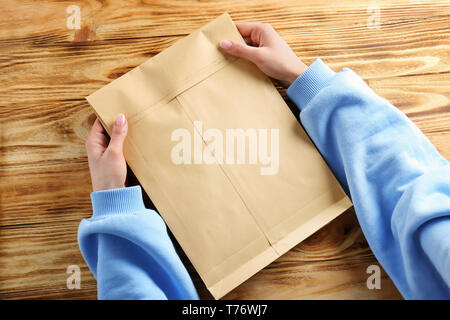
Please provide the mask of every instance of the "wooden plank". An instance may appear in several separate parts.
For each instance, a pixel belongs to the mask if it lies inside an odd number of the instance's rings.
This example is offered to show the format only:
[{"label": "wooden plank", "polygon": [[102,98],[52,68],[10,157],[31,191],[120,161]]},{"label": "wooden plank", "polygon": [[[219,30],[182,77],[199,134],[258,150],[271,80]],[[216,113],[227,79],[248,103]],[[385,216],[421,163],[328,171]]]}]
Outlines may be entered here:
[{"label": "wooden plank", "polygon": [[[84,142],[94,118],[91,110],[84,97],[128,71],[225,11],[229,12],[235,21],[269,21],[308,65],[319,56],[335,70],[350,67],[362,76],[376,92],[393,103],[408,115],[425,133],[444,156],[450,160],[450,18],[449,1],[379,1],[381,20],[380,29],[367,29],[368,8],[372,1],[283,1],[254,0],[186,1],[34,1],[0,0],[3,9],[0,21],[0,153],[0,299],[55,298],[92,299],[96,297],[96,283],[83,260],[78,248],[76,234],[79,221],[91,215],[89,193],[91,189]],[[366,286],[366,267],[377,262],[364,239],[354,213],[350,210],[270,265],[225,297],[230,299],[251,298],[295,299],[302,298],[339,298],[395,299],[401,297],[388,277],[384,272],[381,290],[368,290]],[[81,290],[68,290],[66,286],[66,267],[74,264],[80,266],[82,273]],[[81,7],[81,30],[69,30],[66,25],[67,5],[75,4]],[[186,257],[180,252],[203,298],[211,298]]]}]

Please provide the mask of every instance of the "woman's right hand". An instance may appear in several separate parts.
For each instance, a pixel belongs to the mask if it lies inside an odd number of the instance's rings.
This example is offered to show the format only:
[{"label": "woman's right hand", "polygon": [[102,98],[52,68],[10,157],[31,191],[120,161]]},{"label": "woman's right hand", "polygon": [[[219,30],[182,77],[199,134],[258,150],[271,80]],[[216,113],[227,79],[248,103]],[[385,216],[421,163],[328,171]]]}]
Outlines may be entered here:
[{"label": "woman's right hand", "polygon": [[244,44],[228,40],[222,40],[220,43],[221,48],[229,54],[237,57],[246,59],[252,62],[263,72],[268,76],[280,81],[283,86],[288,87],[299,76],[307,69],[307,66],[299,59],[288,45],[273,28],[270,24],[264,23],[236,23],[236,26],[247,44]]}]

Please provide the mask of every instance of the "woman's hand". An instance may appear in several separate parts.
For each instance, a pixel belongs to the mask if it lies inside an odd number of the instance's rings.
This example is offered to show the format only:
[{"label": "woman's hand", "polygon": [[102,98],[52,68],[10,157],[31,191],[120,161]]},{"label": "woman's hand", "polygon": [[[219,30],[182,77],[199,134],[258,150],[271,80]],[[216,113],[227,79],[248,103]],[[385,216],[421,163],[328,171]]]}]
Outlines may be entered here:
[{"label": "woman's hand", "polygon": [[236,26],[244,39],[247,45],[228,40],[222,40],[220,45],[224,51],[234,56],[246,59],[252,62],[263,72],[268,76],[278,80],[286,87],[287,87],[300,75],[308,68],[295,54],[292,50],[273,28],[270,24],[262,23],[236,23]]},{"label": "woman's hand", "polygon": [[92,183],[94,191],[104,190],[124,187],[127,174],[127,168],[125,159],[123,155],[123,144],[127,134],[128,126],[124,114],[119,114],[113,128],[109,145],[105,130],[98,119],[96,119],[86,142],[86,147]]}]

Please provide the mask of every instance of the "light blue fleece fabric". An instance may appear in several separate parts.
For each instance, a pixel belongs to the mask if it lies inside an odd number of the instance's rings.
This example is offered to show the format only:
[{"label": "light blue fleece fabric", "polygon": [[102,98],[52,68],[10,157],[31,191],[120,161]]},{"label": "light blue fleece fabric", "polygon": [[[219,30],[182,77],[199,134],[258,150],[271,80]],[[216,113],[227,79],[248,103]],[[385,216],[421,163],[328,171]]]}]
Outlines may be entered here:
[{"label": "light blue fleece fabric", "polygon": [[168,235],[165,223],[156,212],[145,208],[140,186],[100,191],[90,193],[93,207],[93,217],[81,221],[78,232],[79,245],[83,256],[97,281],[98,299],[198,299],[197,293],[187,271],[180,260]]},{"label": "light blue fleece fabric", "polygon": [[[450,165],[438,153],[429,141],[409,119],[385,100],[377,96],[355,73],[347,68],[336,74],[318,59],[288,88],[287,95],[301,108],[300,121],[353,201],[359,222],[371,248],[404,297],[409,299],[450,298]],[[140,186],[91,193],[93,217],[82,221],[79,228],[79,243],[82,254],[97,280],[99,299],[198,299],[197,294],[190,278],[174,249],[164,223],[157,213],[144,207]]]},{"label": "light blue fleece fabric", "polygon": [[299,106],[301,123],[337,177],[346,192],[352,199],[359,222],[370,247],[405,299],[450,299],[450,166],[418,128],[401,112],[384,99],[380,98],[352,70],[345,68],[336,74],[318,58],[287,90],[287,95]]}]

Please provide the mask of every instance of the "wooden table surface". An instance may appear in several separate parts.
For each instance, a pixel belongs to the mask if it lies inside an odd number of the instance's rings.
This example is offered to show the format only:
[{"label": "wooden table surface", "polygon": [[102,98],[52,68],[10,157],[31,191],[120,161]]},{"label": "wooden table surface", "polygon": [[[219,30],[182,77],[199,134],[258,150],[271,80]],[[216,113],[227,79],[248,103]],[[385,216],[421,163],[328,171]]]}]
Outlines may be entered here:
[{"label": "wooden table surface", "polygon": [[[271,23],[304,61],[309,65],[319,56],[336,71],[344,67],[351,67],[380,95],[388,99],[411,118],[446,158],[450,160],[450,1],[315,1],[311,0],[261,1],[149,1],[40,1],[0,0],[0,106],[0,299],[39,298],[96,299],[96,283],[81,256],[77,243],[77,228],[80,220],[91,215],[90,193],[91,188],[84,142],[94,119],[93,112],[84,97],[128,71],[225,11],[236,21],[261,21]],[[352,209],[344,214],[254,276],[225,297],[229,299],[329,299],[397,299],[401,297],[389,277],[382,271],[381,289],[369,290],[366,285],[368,265],[378,264],[365,240]],[[81,269],[81,289],[68,290],[66,286],[68,265],[78,265]],[[69,16],[65,9],[72,4],[81,7],[81,30],[68,29],[66,21]],[[211,298],[185,256],[184,259],[202,298]],[[376,11],[367,11],[370,5],[379,6],[379,28],[372,28]]]}]

